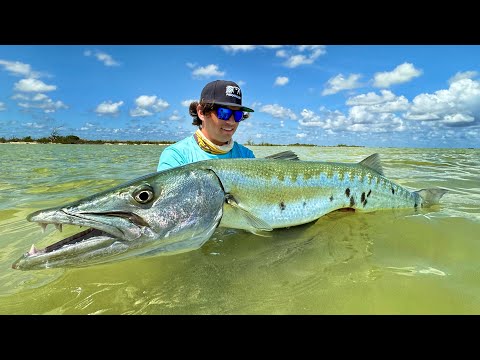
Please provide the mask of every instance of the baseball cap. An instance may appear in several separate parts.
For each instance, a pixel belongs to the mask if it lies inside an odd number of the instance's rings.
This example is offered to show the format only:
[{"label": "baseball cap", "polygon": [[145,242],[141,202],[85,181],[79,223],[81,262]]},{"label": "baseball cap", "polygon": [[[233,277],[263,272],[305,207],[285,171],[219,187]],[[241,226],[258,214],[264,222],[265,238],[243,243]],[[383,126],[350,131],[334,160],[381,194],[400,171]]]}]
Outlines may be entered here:
[{"label": "baseball cap", "polygon": [[220,80],[216,80],[209,83],[204,87],[202,91],[200,100],[206,103],[210,103],[218,105],[231,106],[241,107],[241,110],[247,112],[254,112],[254,110],[244,106],[242,106],[242,93],[240,87],[236,83],[232,81]]}]

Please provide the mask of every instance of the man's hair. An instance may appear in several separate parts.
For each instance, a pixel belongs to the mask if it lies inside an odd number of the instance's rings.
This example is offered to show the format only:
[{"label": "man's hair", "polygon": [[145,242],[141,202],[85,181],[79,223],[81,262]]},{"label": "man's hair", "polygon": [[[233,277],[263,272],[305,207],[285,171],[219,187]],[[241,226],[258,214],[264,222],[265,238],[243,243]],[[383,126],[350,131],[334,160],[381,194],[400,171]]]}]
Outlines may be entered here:
[{"label": "man's hair", "polygon": [[[198,117],[197,108],[198,105],[201,105],[203,110],[204,114],[207,115],[213,111],[215,110],[215,105],[210,103],[201,102],[195,101],[194,101],[190,103],[189,109],[189,113],[192,118],[193,118],[192,125],[197,126],[201,128],[202,122],[202,120]],[[246,119],[251,115],[247,112],[244,112],[244,114],[243,118]]]}]

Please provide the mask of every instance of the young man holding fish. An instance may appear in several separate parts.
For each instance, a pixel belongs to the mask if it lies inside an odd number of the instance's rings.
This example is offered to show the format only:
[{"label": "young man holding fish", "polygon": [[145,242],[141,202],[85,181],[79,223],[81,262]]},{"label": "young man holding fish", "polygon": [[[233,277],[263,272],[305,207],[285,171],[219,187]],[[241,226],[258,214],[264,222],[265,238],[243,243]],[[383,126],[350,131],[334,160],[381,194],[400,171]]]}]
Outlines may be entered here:
[{"label": "young man holding fish", "polygon": [[255,111],[242,105],[242,93],[240,88],[234,81],[217,80],[207,84],[202,90],[199,102],[195,101],[190,104],[189,113],[193,119],[192,124],[199,127],[193,135],[165,148],[160,157],[157,171],[163,170],[198,161],[212,159],[241,158],[255,158],[254,153],[246,147],[236,142],[232,138],[238,127],[240,122],[248,118],[250,113]]}]

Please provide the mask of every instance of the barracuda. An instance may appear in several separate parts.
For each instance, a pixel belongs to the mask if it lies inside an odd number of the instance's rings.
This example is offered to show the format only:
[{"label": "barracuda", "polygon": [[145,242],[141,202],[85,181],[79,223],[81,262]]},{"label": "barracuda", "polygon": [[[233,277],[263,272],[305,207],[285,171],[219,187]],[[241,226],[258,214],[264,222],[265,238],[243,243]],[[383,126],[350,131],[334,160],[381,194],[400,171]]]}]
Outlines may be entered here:
[{"label": "barracuda", "polygon": [[76,267],[121,260],[140,255],[171,254],[197,249],[207,241],[218,226],[247,230],[256,234],[311,222],[332,211],[344,208],[349,208],[364,212],[386,209],[408,208],[417,209],[437,204],[446,190],[438,188],[410,191],[384,177],[378,154],[374,154],[359,163],[341,163],[310,161],[301,161],[289,152],[284,152],[282,156],[274,156],[268,159],[222,159],[202,161],[147,175],[129,182],[69,204],[32,213],[27,217],[28,221],[37,222],[43,227],[51,223],[61,230],[62,223],[89,227],[89,229],[42,249],[33,247],[12,265],[13,269],[28,270],[58,267]]}]

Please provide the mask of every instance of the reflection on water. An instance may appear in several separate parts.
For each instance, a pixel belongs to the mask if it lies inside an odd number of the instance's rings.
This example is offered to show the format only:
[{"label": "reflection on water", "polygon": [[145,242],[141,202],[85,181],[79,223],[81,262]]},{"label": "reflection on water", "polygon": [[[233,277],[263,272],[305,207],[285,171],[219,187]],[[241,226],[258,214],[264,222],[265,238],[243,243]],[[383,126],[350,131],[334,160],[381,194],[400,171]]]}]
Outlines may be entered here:
[{"label": "reflection on water", "polygon": [[[443,198],[440,206],[418,213],[402,210],[370,213],[334,212],[312,223],[286,229],[278,229],[265,236],[257,236],[243,230],[219,229],[201,249],[177,255],[148,257],[78,269],[54,269],[25,272],[10,269],[11,263],[32,245],[60,239],[79,230],[66,227],[61,235],[51,225],[43,235],[39,226],[24,220],[30,212],[74,200],[154,171],[162,146],[0,145],[0,305],[1,314],[343,314],[478,313],[480,309],[480,279],[477,275],[480,250],[477,233],[480,229],[479,151],[468,149],[385,149],[298,147],[294,149],[302,160],[357,162],[376,151],[381,155],[386,176],[409,189],[439,186],[451,190]],[[258,157],[285,150],[285,147],[252,147]]]}]

